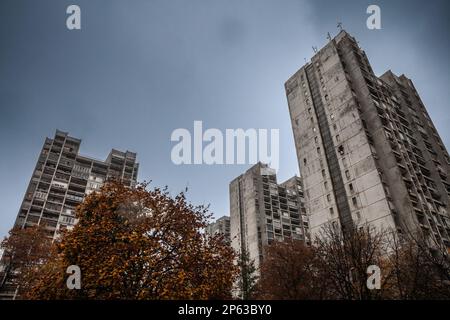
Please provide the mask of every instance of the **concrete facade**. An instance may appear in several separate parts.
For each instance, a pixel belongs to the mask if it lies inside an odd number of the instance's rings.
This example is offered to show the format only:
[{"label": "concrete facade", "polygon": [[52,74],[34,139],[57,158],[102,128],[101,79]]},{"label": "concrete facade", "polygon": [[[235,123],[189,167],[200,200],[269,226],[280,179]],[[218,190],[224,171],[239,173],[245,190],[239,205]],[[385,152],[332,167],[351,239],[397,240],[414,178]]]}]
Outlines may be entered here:
[{"label": "concrete facade", "polygon": [[347,32],[342,31],[316,54],[313,58],[287,81],[285,86],[299,165],[305,192],[305,205],[309,217],[312,236],[319,236],[321,228],[328,223],[339,226],[345,231],[368,223],[379,229],[390,229],[399,232],[412,231],[420,228],[439,241],[449,246],[450,218],[448,207],[450,189],[448,180],[449,157],[411,81],[404,76],[398,77],[389,71],[381,77],[376,77],[364,52]]},{"label": "concrete facade", "polygon": [[228,216],[223,216],[208,225],[205,230],[207,234],[211,236],[218,235],[223,235],[224,239],[227,243],[231,243],[230,230],[230,217]]},{"label": "concrete facade", "polygon": [[54,139],[46,139],[38,160],[18,214],[15,224],[16,227],[25,227],[45,224],[50,236],[57,236],[57,231],[73,226],[76,222],[74,209],[81,203],[86,195],[100,188],[107,179],[114,178],[119,180],[129,187],[135,185],[138,171],[138,163],[136,163],[136,154],[128,151],[124,152],[113,149],[105,161],[97,160],[77,154],[82,140],[71,137],[67,133],[57,130]]},{"label": "concrete facade", "polygon": [[206,228],[206,233],[211,236],[216,235],[222,235],[227,243],[231,243],[230,230],[230,217],[228,216],[221,216],[223,217],[219,218],[214,222],[209,224]]},{"label": "concrete facade", "polygon": [[295,239],[309,242],[308,222],[303,204],[303,193],[301,181],[298,177],[294,177],[283,183],[278,185],[275,171],[264,164],[258,163],[230,183],[230,205],[231,243],[234,250],[239,253],[244,249],[249,253],[250,259],[254,261],[256,268],[259,267],[264,256],[264,247],[274,241],[282,241],[286,239]]}]

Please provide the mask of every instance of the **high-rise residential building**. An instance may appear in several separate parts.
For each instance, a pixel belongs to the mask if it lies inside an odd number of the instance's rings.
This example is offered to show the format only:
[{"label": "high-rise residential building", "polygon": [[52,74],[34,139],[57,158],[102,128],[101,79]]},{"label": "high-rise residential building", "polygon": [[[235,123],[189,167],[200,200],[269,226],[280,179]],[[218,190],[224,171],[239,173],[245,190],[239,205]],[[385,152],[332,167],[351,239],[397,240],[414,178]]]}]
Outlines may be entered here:
[{"label": "high-rise residential building", "polygon": [[285,85],[299,165],[305,193],[305,203],[313,236],[318,235],[322,226],[331,222],[345,231],[369,223],[377,228],[394,230],[405,233],[419,230],[436,242],[450,247],[449,178],[449,155],[430,118],[411,80],[404,76],[396,76],[390,70],[380,77],[375,75],[365,53],[348,33],[342,31],[314,55],[312,59],[289,79]]},{"label": "high-rise residential building", "polygon": [[[126,186],[132,186],[136,184],[138,169],[135,153],[127,151],[123,152],[113,149],[105,161],[93,159],[79,154],[81,140],[71,137],[67,133],[57,130],[53,139],[46,138],[17,216],[14,227],[26,227],[39,225],[44,226],[49,237],[56,238],[59,231],[71,227],[77,222],[75,216],[75,208],[83,201],[84,197],[95,190],[99,189],[106,180],[112,178],[122,181]],[[13,298],[15,293],[15,286],[8,285],[8,275],[0,270],[0,298]]]},{"label": "high-rise residential building", "polygon": [[265,164],[258,163],[230,183],[230,208],[231,242],[233,249],[239,253],[245,250],[258,269],[264,256],[264,247],[275,240],[282,241],[286,239],[297,239],[309,242],[308,223],[303,205],[303,193],[301,181],[298,177],[294,177],[283,183],[278,185],[275,170],[270,168]]},{"label": "high-rise residential building", "polygon": [[46,138],[16,220],[15,226],[24,227],[45,224],[50,236],[57,236],[57,231],[73,226],[76,222],[74,211],[77,205],[81,203],[86,195],[100,188],[107,179],[114,178],[120,180],[127,186],[133,186],[136,182],[138,170],[138,164],[136,160],[136,154],[132,152],[123,152],[113,149],[105,161],[95,159],[83,156],[78,153],[81,141],[70,136],[66,133],[57,130],[53,139]]},{"label": "high-rise residential building", "polygon": [[206,233],[211,236],[218,235],[222,235],[227,243],[231,243],[230,232],[230,217],[228,216],[221,216],[223,217],[217,219],[216,221],[209,224],[206,228]]}]

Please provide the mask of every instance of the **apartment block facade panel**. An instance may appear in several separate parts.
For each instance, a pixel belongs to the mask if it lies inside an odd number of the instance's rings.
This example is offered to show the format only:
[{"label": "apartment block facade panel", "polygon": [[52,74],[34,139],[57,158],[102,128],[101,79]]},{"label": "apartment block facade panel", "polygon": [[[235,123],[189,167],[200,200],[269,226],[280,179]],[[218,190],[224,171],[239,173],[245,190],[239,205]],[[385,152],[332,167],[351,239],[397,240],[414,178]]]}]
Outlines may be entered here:
[{"label": "apartment block facade panel", "polygon": [[211,236],[218,235],[222,235],[225,241],[230,244],[231,243],[230,230],[230,217],[228,216],[223,216],[219,218],[214,222],[209,224],[206,228],[206,233]]},{"label": "apartment block facade panel", "polygon": [[246,172],[235,179],[230,184],[230,217],[231,243],[236,252],[246,250],[258,269],[264,256],[264,247],[274,241],[282,241],[286,239],[295,239],[309,242],[308,222],[303,204],[303,193],[301,181],[298,177],[294,177],[278,185],[275,171],[264,164],[258,163]]},{"label": "apartment block facade panel", "polygon": [[[389,72],[379,78],[375,76],[366,55],[350,35],[343,31],[314,55],[311,61],[290,78],[285,85],[300,170],[305,190],[305,202],[313,235],[318,235],[325,224],[332,223],[339,226],[345,231],[368,223],[380,229],[392,229],[400,232],[416,230],[419,225],[417,215],[426,214],[426,207],[432,206],[436,214],[448,217],[448,154],[433,125],[411,81],[404,76],[398,77]],[[414,178],[435,188],[435,200],[431,193],[422,194],[410,185],[415,183]],[[442,229],[446,230],[446,218],[437,218],[441,223]],[[447,243],[448,233],[443,238],[439,232],[439,241]],[[412,158],[414,162],[418,159],[424,165],[423,172],[419,164],[408,161]],[[414,121],[420,122],[421,126],[415,128]],[[432,200],[428,205],[427,195]],[[415,111],[417,117],[412,119]]]}]

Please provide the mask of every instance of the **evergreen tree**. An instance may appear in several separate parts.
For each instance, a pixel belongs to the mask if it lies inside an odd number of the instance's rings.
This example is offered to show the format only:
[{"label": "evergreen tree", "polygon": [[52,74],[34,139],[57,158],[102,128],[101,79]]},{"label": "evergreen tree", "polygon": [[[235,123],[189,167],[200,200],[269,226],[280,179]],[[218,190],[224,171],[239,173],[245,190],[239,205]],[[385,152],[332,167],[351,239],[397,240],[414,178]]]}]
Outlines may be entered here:
[{"label": "evergreen tree", "polygon": [[238,264],[240,269],[240,275],[238,284],[240,292],[240,296],[242,300],[247,300],[252,298],[255,292],[256,286],[258,280],[258,276],[256,268],[253,260],[251,260],[249,254],[247,250],[243,248],[240,255]]}]

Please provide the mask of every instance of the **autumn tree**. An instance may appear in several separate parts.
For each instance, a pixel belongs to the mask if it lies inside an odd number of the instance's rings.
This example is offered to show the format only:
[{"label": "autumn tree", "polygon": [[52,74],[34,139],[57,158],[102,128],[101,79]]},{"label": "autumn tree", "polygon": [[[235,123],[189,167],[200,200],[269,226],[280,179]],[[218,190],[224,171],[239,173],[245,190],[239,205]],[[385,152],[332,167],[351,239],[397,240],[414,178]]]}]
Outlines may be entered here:
[{"label": "autumn tree", "polygon": [[[166,190],[157,188],[148,191],[148,184],[141,184],[133,188],[128,188],[117,182],[109,182],[103,186],[101,190],[88,196],[76,211],[78,222],[72,230],[65,233],[57,245],[57,251],[46,264],[42,266],[35,284],[26,297],[33,299],[221,299],[230,297],[230,293],[237,271],[233,263],[234,253],[219,237],[207,237],[203,231],[211,214],[202,206],[194,206],[188,203],[183,192],[172,198]],[[81,290],[69,290],[66,286],[66,268],[71,265],[78,265],[81,270]]]},{"label": "autumn tree", "polygon": [[241,299],[246,300],[253,298],[253,297],[258,279],[258,274],[254,262],[250,257],[248,252],[244,247],[239,255],[238,266],[240,271],[238,281],[238,288],[240,295]]},{"label": "autumn tree", "polygon": [[40,267],[49,258],[51,250],[51,238],[46,231],[44,226],[36,226],[24,228],[16,227],[10,230],[8,236],[2,241],[0,246],[3,251],[3,256],[1,262],[2,271],[0,274],[0,291],[4,293],[13,290],[20,297],[22,293],[27,291],[35,276],[35,274]]},{"label": "autumn tree", "polygon": [[321,286],[318,286],[315,268],[315,262],[314,251],[302,241],[298,240],[290,240],[282,242],[274,242],[265,248],[265,257],[261,266],[261,276],[258,283],[257,294],[258,299],[292,300],[321,299]]},{"label": "autumn tree", "polygon": [[[385,263],[386,246],[384,234],[369,228],[356,229],[350,234],[345,235],[338,229],[330,225],[326,225],[310,247],[299,241],[293,241],[277,242],[266,248],[266,256],[261,268],[261,278],[258,292],[261,299],[312,299],[316,300],[327,299],[380,299],[385,292],[381,290],[370,290],[367,286],[368,275],[367,270],[369,266],[374,265],[384,268]],[[382,278],[382,287],[386,288],[387,279]]]},{"label": "autumn tree", "polygon": [[[450,260],[446,247],[432,241],[420,232],[414,233],[406,232],[400,234],[391,230],[378,230],[368,226],[352,230],[347,235],[331,225],[327,225],[309,248],[298,242],[288,241],[275,243],[266,248],[266,256],[261,267],[261,276],[258,286],[258,299],[334,299],[357,300],[384,299],[450,299]],[[380,289],[368,287],[368,266],[378,266],[380,271]]]},{"label": "autumn tree", "polygon": [[384,270],[386,263],[385,258],[388,253],[386,237],[387,233],[383,231],[379,231],[369,226],[354,229],[345,234],[339,229],[330,224],[322,228],[320,236],[316,237],[313,244],[316,260],[317,275],[319,283],[326,284],[327,299],[364,300],[381,299],[387,291],[389,282],[387,277],[381,277],[381,290],[371,289],[367,286],[368,273],[367,272],[369,266],[375,265]]},{"label": "autumn tree", "polygon": [[395,298],[404,300],[443,299],[450,300],[450,264],[449,255],[446,248],[420,232],[408,232],[403,235],[398,235],[392,236],[389,240],[390,253],[388,256],[388,265],[385,271],[389,273],[392,284],[391,289],[391,296]]}]

